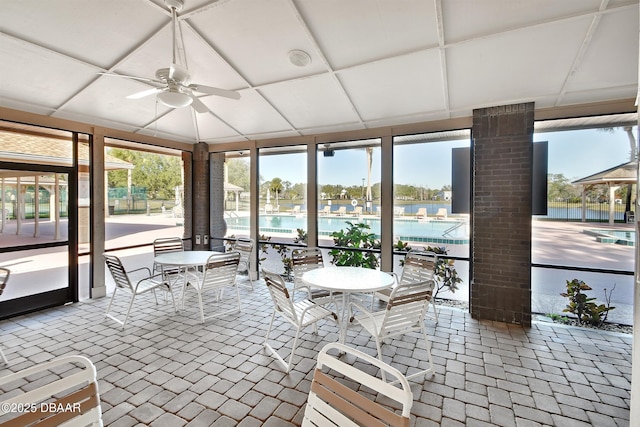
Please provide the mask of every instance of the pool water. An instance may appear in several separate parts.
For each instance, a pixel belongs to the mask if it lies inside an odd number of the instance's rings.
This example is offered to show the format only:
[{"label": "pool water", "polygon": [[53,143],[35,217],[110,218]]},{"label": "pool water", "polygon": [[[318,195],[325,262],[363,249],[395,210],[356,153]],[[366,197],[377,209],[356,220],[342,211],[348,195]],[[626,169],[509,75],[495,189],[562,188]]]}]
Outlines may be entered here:
[{"label": "pool water", "polygon": [[584,232],[595,236],[597,241],[601,243],[610,243],[622,245],[627,246],[635,246],[635,230],[620,230],[598,229],[591,229],[589,230],[585,230]]},{"label": "pool water", "polygon": [[[398,238],[403,241],[407,241],[450,244],[469,244],[469,227],[467,222],[463,220],[429,220],[401,219],[395,218],[394,223],[394,237]],[[260,233],[281,233],[295,235],[298,228],[306,229],[306,217],[301,215],[260,215],[259,220]],[[370,226],[371,232],[380,238],[380,218],[329,217],[318,217],[318,235],[329,237],[332,232],[348,228],[347,221],[354,223],[364,223]],[[226,219],[230,234],[235,230],[240,231],[249,231],[249,217],[235,217]]]}]

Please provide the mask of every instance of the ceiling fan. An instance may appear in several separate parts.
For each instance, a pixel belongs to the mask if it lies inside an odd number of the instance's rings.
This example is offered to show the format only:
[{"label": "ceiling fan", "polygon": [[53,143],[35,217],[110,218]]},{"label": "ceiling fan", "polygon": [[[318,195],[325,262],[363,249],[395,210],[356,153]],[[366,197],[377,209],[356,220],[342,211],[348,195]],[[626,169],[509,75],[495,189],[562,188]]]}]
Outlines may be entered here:
[{"label": "ceiling fan", "polygon": [[147,82],[157,86],[146,90],[129,95],[126,99],[140,99],[157,93],[157,99],[165,105],[172,108],[179,108],[191,105],[197,113],[205,113],[210,111],[194,93],[195,92],[235,99],[240,99],[240,93],[233,91],[199,84],[191,83],[189,71],[186,67],[177,63],[176,58],[178,40],[177,31],[178,27],[177,12],[183,8],[183,0],[164,0],[166,5],[172,13],[172,39],[173,45],[172,62],[169,68],[160,68],[155,72],[156,79],[152,79],[136,76],[106,73],[97,73],[99,74],[132,79]]}]

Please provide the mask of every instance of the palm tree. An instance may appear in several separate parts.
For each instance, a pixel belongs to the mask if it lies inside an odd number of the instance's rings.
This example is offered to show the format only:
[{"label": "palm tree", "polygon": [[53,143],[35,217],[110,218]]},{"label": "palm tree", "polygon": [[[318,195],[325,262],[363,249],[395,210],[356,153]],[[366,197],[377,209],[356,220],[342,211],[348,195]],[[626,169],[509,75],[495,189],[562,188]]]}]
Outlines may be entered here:
[{"label": "palm tree", "polygon": [[282,189],[283,188],[282,181],[280,178],[276,177],[271,180],[269,189],[274,192],[276,197],[276,206],[278,206],[278,199],[279,193]]},{"label": "palm tree", "polygon": [[366,154],[367,168],[367,178],[366,201],[372,201],[372,197],[371,174],[372,169],[373,151],[373,147],[365,147]]}]

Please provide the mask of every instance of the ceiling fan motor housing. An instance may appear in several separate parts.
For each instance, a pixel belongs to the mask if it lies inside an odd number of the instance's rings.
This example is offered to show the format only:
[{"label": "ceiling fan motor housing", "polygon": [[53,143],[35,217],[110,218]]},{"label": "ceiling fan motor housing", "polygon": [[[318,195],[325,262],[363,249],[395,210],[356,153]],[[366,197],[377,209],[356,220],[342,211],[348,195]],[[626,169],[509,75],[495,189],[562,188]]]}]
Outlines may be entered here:
[{"label": "ceiling fan motor housing", "polygon": [[169,9],[174,8],[177,10],[175,11],[181,11],[183,7],[183,1],[181,0],[165,0],[165,4]]}]

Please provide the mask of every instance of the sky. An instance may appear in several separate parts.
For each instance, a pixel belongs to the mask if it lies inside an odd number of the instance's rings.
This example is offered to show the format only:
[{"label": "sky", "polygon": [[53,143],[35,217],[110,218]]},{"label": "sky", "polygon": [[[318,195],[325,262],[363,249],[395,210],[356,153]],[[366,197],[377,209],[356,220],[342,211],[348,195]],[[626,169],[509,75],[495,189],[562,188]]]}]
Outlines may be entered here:
[{"label": "sky", "polygon": [[[592,129],[586,130],[540,133],[534,135],[534,141],[549,141],[549,158],[548,173],[562,174],[571,180],[582,178],[629,161],[629,144],[627,134],[619,128],[612,133]],[[438,189],[451,184],[451,148],[469,146],[469,140],[418,144],[396,145],[394,153],[394,181],[398,183],[422,186],[433,189]],[[347,150],[336,150],[334,157],[318,156],[318,183],[323,184],[362,185],[362,179],[367,177],[366,157],[365,150],[360,148]],[[260,174],[266,181],[276,177],[294,183],[306,181],[306,153],[272,156],[263,156],[260,161]],[[373,155],[372,184],[380,181],[380,148],[376,148]]]}]

